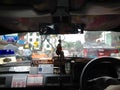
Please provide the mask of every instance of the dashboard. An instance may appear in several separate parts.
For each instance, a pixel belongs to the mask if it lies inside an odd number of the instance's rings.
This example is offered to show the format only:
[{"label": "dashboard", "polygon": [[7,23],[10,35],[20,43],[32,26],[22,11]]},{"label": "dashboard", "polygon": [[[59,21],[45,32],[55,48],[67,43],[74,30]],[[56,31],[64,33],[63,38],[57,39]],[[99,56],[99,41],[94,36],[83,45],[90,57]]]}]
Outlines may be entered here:
[{"label": "dashboard", "polygon": [[[32,88],[30,87],[39,88],[48,88],[46,89],[55,88],[66,88],[70,90],[78,90],[79,88],[79,86],[80,76],[83,69],[86,64],[90,59],[80,58],[74,58],[74,62],[73,63],[73,58],[66,58],[66,61],[69,62],[70,62],[70,73],[64,73],[66,72],[59,73],[55,73],[50,71],[51,70],[50,67],[51,64],[46,65],[42,64],[42,66],[40,66],[36,67],[30,66],[30,62],[18,63],[10,65],[10,64],[5,65],[1,67],[0,68],[0,88]],[[115,69],[113,64],[111,63],[102,63],[100,64],[95,66],[94,68],[89,74],[90,77],[88,78],[91,79],[97,77],[108,75],[109,76],[117,78],[117,73]],[[45,71],[48,69],[49,70],[48,72],[40,72],[41,69],[40,68],[44,66],[45,67],[46,67]],[[58,66],[58,61],[56,61],[54,65],[54,66]],[[65,66],[64,67],[65,69]],[[43,71],[43,68],[42,69]]]},{"label": "dashboard", "polygon": [[[34,87],[38,87],[53,86],[59,86],[60,82],[60,77],[59,75],[51,74],[30,74],[18,73],[20,74],[16,73],[18,74],[1,74],[0,77],[0,88],[19,88]],[[62,82],[63,82],[65,83],[61,83],[65,86],[70,86],[72,84],[70,75],[62,75],[61,78]]]}]

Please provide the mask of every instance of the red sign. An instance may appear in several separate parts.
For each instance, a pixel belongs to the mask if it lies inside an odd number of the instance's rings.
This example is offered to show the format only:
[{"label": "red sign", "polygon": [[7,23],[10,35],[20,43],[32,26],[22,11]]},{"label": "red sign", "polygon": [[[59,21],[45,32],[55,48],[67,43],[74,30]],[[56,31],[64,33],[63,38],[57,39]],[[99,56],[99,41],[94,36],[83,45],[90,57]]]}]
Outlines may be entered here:
[{"label": "red sign", "polygon": [[27,86],[38,86],[43,85],[43,76],[40,74],[36,74],[32,75],[28,75],[27,82]]}]

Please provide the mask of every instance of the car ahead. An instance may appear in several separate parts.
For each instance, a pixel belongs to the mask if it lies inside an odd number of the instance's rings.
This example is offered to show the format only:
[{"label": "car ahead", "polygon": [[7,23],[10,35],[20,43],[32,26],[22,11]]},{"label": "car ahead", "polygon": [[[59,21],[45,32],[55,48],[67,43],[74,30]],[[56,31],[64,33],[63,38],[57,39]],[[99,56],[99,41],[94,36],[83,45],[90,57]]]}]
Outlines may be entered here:
[{"label": "car ahead", "polygon": [[113,0],[64,0],[4,0],[0,0],[0,89],[26,89],[26,88],[30,89],[32,88],[46,90],[52,89],[57,90],[55,89],[83,90],[120,90],[120,30],[119,32],[120,26],[120,2]]}]

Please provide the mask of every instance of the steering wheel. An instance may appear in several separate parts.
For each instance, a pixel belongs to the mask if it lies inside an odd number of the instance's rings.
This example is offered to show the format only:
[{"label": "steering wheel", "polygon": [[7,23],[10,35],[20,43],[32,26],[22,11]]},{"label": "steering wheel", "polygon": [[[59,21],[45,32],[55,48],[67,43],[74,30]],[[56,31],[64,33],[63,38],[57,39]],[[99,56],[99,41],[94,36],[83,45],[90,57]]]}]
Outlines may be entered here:
[{"label": "steering wheel", "polygon": [[[80,78],[80,90],[88,90],[88,85],[89,87],[88,81],[89,83],[88,76],[89,78],[89,73],[93,68],[94,70],[93,66],[94,67],[100,63],[105,63],[103,62],[110,63],[111,63],[115,65],[116,66],[120,66],[120,60],[116,58],[110,57],[101,57],[93,59],[86,64],[82,71]],[[92,81],[96,81],[99,80],[100,81],[101,80],[102,81],[113,80],[114,82],[114,78],[105,76],[103,77],[101,77],[93,79]],[[96,89],[99,90],[104,90],[102,89]],[[96,82],[93,83],[95,84]]]}]

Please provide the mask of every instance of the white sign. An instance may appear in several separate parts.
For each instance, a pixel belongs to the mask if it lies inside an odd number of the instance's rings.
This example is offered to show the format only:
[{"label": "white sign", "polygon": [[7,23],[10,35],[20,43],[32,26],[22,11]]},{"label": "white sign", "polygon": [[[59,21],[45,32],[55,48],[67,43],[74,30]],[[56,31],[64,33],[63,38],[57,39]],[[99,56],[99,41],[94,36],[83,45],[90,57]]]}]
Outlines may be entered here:
[{"label": "white sign", "polygon": [[17,88],[20,87],[26,87],[26,80],[27,76],[23,76],[19,75],[21,76],[13,76],[11,87]]},{"label": "white sign", "polygon": [[53,64],[39,64],[38,69],[38,73],[53,73]]}]

